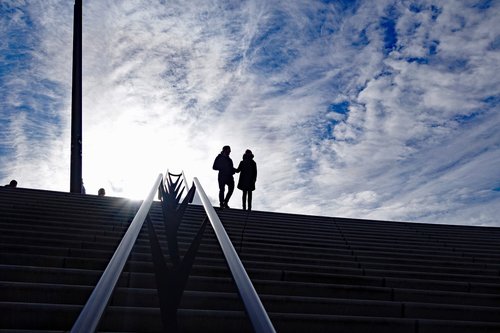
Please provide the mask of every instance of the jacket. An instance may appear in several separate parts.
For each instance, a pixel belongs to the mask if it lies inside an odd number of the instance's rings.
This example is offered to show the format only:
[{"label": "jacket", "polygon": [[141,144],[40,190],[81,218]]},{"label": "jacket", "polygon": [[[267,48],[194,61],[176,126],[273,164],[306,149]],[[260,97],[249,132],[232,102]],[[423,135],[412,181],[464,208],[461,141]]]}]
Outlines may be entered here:
[{"label": "jacket", "polygon": [[221,180],[231,180],[236,170],[234,168],[233,162],[231,158],[221,153],[215,158],[213,165],[213,169],[219,171],[218,178]]},{"label": "jacket", "polygon": [[254,155],[252,154],[243,154],[243,159],[239,164],[237,172],[240,172],[239,180],[237,185],[238,189],[246,191],[251,191],[255,190],[255,185],[257,177],[257,167],[256,163],[253,159]]}]

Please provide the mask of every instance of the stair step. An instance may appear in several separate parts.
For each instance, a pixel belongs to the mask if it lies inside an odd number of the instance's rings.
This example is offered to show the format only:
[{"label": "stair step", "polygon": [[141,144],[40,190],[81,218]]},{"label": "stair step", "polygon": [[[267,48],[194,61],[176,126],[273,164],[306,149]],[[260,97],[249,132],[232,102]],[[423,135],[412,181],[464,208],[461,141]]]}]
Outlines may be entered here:
[{"label": "stair step", "polygon": [[[270,313],[270,318],[278,332],[346,332],[355,333],[395,331],[404,333],[459,332],[457,333],[496,332],[500,331],[500,324],[496,323],[441,320],[385,318],[358,316],[343,316],[312,314]],[[81,310],[81,306],[44,304],[10,303],[0,302],[0,311],[7,315],[10,320],[2,322],[5,328],[13,327],[18,321],[22,321],[24,330],[35,329],[67,330],[71,328],[72,324]],[[243,311],[185,310],[179,310],[179,324],[181,332],[199,332],[201,326],[204,332],[253,332]],[[144,332],[157,332],[162,330],[159,310],[155,308],[142,308],[109,306],[99,327],[99,331]]]},{"label": "stair step", "polygon": [[[448,319],[459,318],[464,321],[500,322],[500,308],[480,306],[449,305],[409,302],[342,299],[337,298],[285,296],[261,294],[261,298],[266,310],[275,313],[301,313],[337,315],[349,315],[377,317],[434,319]],[[75,305],[84,304],[92,291],[92,286],[76,286],[47,284],[9,283],[6,287],[0,282],[0,302],[21,302],[25,299],[29,299],[33,303],[66,304]],[[181,302],[180,309],[223,310],[244,310],[242,302],[236,293],[201,291],[186,291]],[[117,288],[114,293],[110,302],[110,306],[159,307],[156,289],[125,288]]]},{"label": "stair step", "polygon": [[[222,211],[216,209],[278,332],[376,332],[393,333],[500,332],[500,228],[490,228],[322,217],[232,209]],[[0,189],[0,332],[66,332],[71,326],[101,275],[137,210],[141,202],[117,198],[25,189]],[[252,330],[210,224],[204,234],[178,313],[181,332],[248,332]],[[162,330],[147,228],[144,225],[110,301],[99,332],[156,332]],[[179,254],[184,255],[206,215],[201,205],[189,205],[178,233]],[[153,202],[150,215],[163,250],[168,250],[161,203]]]}]

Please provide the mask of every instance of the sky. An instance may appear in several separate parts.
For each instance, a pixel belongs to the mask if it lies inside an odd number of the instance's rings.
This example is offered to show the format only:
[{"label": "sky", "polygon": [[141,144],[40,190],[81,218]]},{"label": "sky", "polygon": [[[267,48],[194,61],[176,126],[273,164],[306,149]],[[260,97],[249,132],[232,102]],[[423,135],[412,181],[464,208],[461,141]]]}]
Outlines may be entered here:
[{"label": "sky", "polygon": [[[213,0],[170,1],[166,0],[83,0],[83,180],[88,194],[97,194],[98,188],[105,187],[107,195],[143,199],[159,173],[184,171],[189,180],[197,176],[214,205],[218,204],[217,174],[211,164],[224,145],[230,145],[235,166],[247,148],[252,150],[259,170],[253,201],[254,210],[381,220],[490,226],[500,226],[500,1],[471,0],[427,1],[362,0],[356,1],[274,0],[225,1]],[[69,192],[73,0],[0,0],[0,180],[2,185],[15,178],[21,187]],[[235,190],[229,206],[241,208],[241,191]]]}]

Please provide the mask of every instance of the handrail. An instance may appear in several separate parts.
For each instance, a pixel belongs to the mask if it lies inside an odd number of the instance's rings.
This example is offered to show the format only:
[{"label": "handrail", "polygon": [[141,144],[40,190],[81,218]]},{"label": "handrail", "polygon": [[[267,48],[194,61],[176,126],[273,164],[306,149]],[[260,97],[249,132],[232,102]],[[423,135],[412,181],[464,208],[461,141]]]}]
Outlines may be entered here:
[{"label": "handrail", "polygon": [[198,179],[195,176],[194,180],[195,186],[206,212],[220,245],[232,275],[237,286],[240,296],[243,301],[246,311],[249,316],[255,332],[263,333],[267,332],[271,333],[275,333],[275,330],[264,307],[259,298],[249,278],[247,273],[232,244],[220,220],[203,189]]},{"label": "handrail", "polygon": [[75,333],[79,332],[86,333],[95,331],[102,316],[126,262],[134,245],[148,213],[163,176],[159,174],[149,194],[143,202],[117,248],[100,279],[75,323],[71,329],[71,333]]},{"label": "handrail", "polygon": [[187,192],[189,192],[190,189],[189,186],[187,179],[185,175],[184,171],[182,171],[182,175],[184,182],[185,186],[184,184],[185,187]]}]

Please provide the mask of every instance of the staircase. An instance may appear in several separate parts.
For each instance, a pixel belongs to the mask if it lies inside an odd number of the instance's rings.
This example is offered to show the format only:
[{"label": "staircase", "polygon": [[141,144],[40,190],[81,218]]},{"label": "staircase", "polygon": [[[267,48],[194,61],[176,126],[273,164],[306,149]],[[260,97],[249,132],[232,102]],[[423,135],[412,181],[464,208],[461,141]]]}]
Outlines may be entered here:
[{"label": "staircase", "polygon": [[[500,228],[473,227],[359,220],[297,215],[230,209],[218,213],[275,327],[277,332],[426,333],[500,332]],[[0,332],[66,332],[71,328],[140,205],[127,199],[25,189],[0,188]],[[178,313],[181,332],[252,332],[251,327],[211,228],[207,227]],[[121,277],[99,328],[103,332],[162,332],[147,230],[145,226]],[[190,205],[179,231],[181,252],[186,250],[205,217],[202,206]],[[154,202],[150,215],[157,231],[162,230],[160,203]],[[160,240],[165,250],[165,236],[160,231]]]}]

